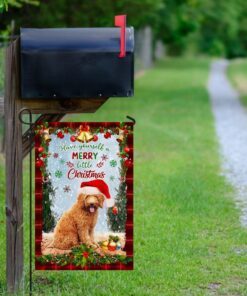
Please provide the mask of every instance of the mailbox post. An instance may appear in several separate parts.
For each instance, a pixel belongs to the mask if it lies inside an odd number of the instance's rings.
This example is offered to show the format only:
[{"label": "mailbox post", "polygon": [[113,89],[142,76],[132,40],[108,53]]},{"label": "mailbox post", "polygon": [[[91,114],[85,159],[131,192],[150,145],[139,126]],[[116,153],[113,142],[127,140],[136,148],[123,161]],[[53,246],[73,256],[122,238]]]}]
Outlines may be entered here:
[{"label": "mailbox post", "polygon": [[134,33],[132,28],[125,28],[125,16],[116,18],[116,25],[121,28],[89,28],[67,29],[21,29],[21,37],[10,44],[7,50],[6,59],[5,112],[6,142],[6,204],[7,250],[6,263],[7,271],[7,286],[9,292],[16,292],[20,287],[22,282],[24,261],[23,256],[23,223],[22,164],[23,158],[32,148],[29,140],[30,130],[23,135],[21,123],[18,119],[18,114],[22,108],[30,109],[33,114],[41,114],[37,120],[51,121],[60,120],[66,113],[86,113],[95,112],[110,97],[128,97],[133,95],[134,83]]}]

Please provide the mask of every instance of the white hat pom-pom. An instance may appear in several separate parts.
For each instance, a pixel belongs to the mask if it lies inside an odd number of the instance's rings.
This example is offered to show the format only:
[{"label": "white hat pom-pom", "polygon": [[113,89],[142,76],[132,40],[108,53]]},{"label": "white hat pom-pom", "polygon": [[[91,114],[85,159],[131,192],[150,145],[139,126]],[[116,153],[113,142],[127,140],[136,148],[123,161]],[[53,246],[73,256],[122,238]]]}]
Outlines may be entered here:
[{"label": "white hat pom-pom", "polygon": [[105,203],[106,207],[109,207],[107,208],[112,207],[114,206],[114,199],[112,198],[108,199],[105,199]]}]

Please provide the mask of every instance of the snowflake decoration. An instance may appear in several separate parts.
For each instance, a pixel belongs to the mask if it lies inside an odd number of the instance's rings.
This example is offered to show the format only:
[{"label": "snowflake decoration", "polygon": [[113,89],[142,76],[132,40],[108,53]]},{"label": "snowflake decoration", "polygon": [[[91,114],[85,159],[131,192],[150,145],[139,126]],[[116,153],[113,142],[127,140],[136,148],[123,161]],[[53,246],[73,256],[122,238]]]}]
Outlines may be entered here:
[{"label": "snowflake decoration", "polygon": [[62,171],[58,170],[55,172],[55,176],[58,178],[61,178],[63,174]]},{"label": "snowflake decoration", "polygon": [[71,162],[70,161],[66,162],[66,163],[69,168],[73,168],[74,166],[75,165]]},{"label": "snowflake decoration", "polygon": [[60,162],[62,165],[66,162],[65,161],[64,159],[61,159]]},{"label": "snowflake decoration", "polygon": [[59,156],[59,154],[58,153],[54,153],[53,156],[54,158],[58,158]]},{"label": "snowflake decoration", "polygon": [[115,178],[112,174],[112,176],[110,176],[110,180],[113,181],[115,180]]},{"label": "snowflake decoration", "polygon": [[106,161],[108,159],[107,155],[103,154],[101,157],[102,161]]},{"label": "snowflake decoration", "polygon": [[110,163],[111,168],[112,167],[116,167],[117,165],[117,161],[115,160],[111,160]]},{"label": "snowflake decoration", "polygon": [[67,193],[71,191],[71,189],[69,185],[67,185],[63,187],[64,194],[65,193]]}]

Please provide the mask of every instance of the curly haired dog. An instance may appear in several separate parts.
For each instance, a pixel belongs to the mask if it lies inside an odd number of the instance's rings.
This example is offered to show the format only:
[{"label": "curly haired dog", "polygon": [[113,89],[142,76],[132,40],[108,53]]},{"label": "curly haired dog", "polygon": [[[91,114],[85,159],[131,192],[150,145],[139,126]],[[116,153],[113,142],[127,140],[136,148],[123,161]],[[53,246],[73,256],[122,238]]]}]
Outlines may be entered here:
[{"label": "curly haired dog", "polygon": [[94,240],[94,229],[97,221],[98,215],[98,208],[103,206],[104,201],[105,197],[101,194],[97,194],[87,195],[82,193],[78,195],[77,201],[69,210],[65,212],[59,220],[54,230],[54,234],[53,247],[58,249],[67,250],[82,243],[93,246],[97,245]]}]

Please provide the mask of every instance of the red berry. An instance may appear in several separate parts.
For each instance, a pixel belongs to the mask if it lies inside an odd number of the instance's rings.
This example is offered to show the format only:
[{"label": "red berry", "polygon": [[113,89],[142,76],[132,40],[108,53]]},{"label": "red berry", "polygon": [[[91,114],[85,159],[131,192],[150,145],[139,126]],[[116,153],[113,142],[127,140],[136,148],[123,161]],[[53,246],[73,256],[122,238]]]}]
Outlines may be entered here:
[{"label": "red berry", "polygon": [[124,133],[126,136],[129,132],[127,129],[124,129]]},{"label": "red berry", "polygon": [[124,149],[125,152],[128,153],[130,152],[130,148],[126,146]]},{"label": "red berry", "polygon": [[107,139],[111,137],[111,133],[110,132],[106,132],[104,135],[105,138]]},{"label": "red berry", "polygon": [[118,209],[115,205],[112,209],[112,213],[115,215],[119,214],[118,213]]},{"label": "red berry", "polygon": [[70,138],[70,140],[71,142],[75,142],[76,141],[76,137],[72,135]]},{"label": "red berry", "polygon": [[41,153],[44,151],[44,147],[41,146],[37,148],[37,150],[40,154]]},{"label": "red berry", "polygon": [[98,141],[98,136],[96,135],[93,136],[93,140],[94,142]]},{"label": "red berry", "polygon": [[124,163],[127,168],[131,167],[132,165],[132,161],[128,159],[127,160],[126,159]]},{"label": "red berry", "polygon": [[82,253],[83,257],[88,258],[89,254],[89,253],[85,251]]},{"label": "red berry", "polygon": [[36,166],[40,168],[40,167],[44,166],[44,162],[43,161],[39,159],[39,160],[36,161]]},{"label": "red berry", "polygon": [[43,153],[42,156],[44,158],[48,157],[47,156],[47,154]]},{"label": "red berry", "polygon": [[63,138],[64,136],[62,132],[60,130],[57,134],[58,139],[59,138]]}]

